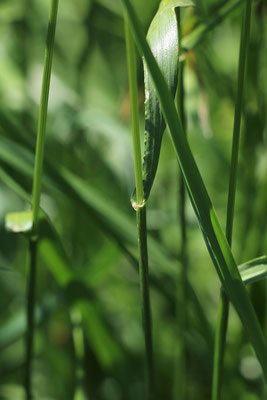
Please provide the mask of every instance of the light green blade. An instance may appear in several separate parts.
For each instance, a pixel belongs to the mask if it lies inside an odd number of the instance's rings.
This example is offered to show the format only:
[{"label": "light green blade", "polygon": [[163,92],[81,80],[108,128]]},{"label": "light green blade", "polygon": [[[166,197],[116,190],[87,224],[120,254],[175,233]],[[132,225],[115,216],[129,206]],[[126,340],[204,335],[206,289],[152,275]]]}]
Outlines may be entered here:
[{"label": "light green blade", "polygon": [[267,276],[267,256],[262,256],[249,261],[243,264],[238,267],[241,274],[242,279],[245,285],[251,284],[259,281],[263,279]]},{"label": "light green blade", "polygon": [[[154,56],[157,61],[161,71],[165,78],[171,93],[174,99],[178,81],[178,74],[179,56],[178,23],[175,8],[191,6],[195,4],[190,0],[177,1],[171,0],[163,0],[148,30],[147,38]],[[166,126],[160,107],[160,104],[154,83],[150,75],[145,60],[144,62],[144,75],[145,97],[145,121],[144,144],[143,169],[143,184],[144,196],[145,202],[148,198],[153,184],[157,169],[159,160],[162,139]],[[135,201],[135,191],[132,196],[132,202]]]}]

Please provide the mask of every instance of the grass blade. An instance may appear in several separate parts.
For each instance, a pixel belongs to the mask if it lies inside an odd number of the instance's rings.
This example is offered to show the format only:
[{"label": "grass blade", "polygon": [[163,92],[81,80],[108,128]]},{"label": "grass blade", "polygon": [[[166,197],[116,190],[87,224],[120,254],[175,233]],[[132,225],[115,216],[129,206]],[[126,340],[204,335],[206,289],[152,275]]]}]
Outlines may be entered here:
[{"label": "grass blade", "polygon": [[261,256],[246,262],[246,263],[239,265],[239,270],[242,274],[242,272],[247,270],[253,268],[254,266],[265,265],[267,264],[267,256]]},{"label": "grass blade", "polygon": [[238,267],[241,274],[242,279],[245,285],[253,283],[259,281],[267,276],[267,256],[263,256],[256,258],[247,262],[243,264]]},{"label": "grass blade", "polygon": [[173,143],[182,172],[185,180],[192,204],[199,221],[208,250],[212,259],[218,275],[225,290],[233,304],[241,320],[262,367],[265,376],[267,377],[267,352],[266,343],[253,307],[247,294],[239,272],[228,243],[220,224],[190,149],[184,135],[183,129],[170,92],[153,55],[147,43],[138,19],[129,0],[122,0],[123,5],[128,16],[135,39],[139,49],[140,53],[144,55],[158,94],[165,119],[169,127]]},{"label": "grass blade", "polygon": [[[152,51],[167,82],[173,98],[175,95],[178,79],[178,63],[179,57],[178,34],[177,20],[175,11],[173,7],[176,2],[166,1],[162,1],[158,11],[153,19],[148,31],[147,39],[150,45]],[[145,122],[144,145],[143,172],[144,197],[145,201],[148,199],[156,173],[158,164],[162,139],[166,126],[160,107],[159,101],[155,87],[150,75],[145,60],[144,62],[144,75],[145,97]]]},{"label": "grass blade", "polygon": [[267,263],[263,264],[255,265],[250,268],[245,269],[241,271],[241,276],[244,283],[246,285],[256,282],[260,281],[261,280],[267,276]]},{"label": "grass blade", "polygon": [[[237,96],[236,100],[234,124],[232,144],[232,150],[230,174],[228,196],[226,226],[226,237],[230,247],[231,247],[232,242],[235,202],[237,177],[237,170],[239,149],[241,117],[242,113],[244,80],[250,33],[251,7],[251,0],[247,0],[246,6],[243,17],[242,28],[240,43],[239,63]],[[229,301],[222,288],[221,293],[218,317],[218,323],[216,331],[215,343],[213,379],[212,392],[212,400],[219,400],[221,394],[222,376],[224,355],[226,342],[229,308]]]}]

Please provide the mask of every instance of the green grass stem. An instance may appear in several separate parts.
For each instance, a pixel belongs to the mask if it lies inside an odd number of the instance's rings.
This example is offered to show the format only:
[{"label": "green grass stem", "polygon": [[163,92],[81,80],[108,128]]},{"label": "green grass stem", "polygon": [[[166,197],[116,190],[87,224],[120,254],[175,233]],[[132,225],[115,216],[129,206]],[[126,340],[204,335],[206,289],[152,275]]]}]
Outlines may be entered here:
[{"label": "green grass stem", "polygon": [[35,299],[36,266],[37,260],[37,241],[33,239],[30,239],[29,244],[29,276],[27,284],[27,320],[26,343],[25,371],[25,389],[26,399],[29,400],[33,399],[32,390],[32,370],[33,352],[34,330],[34,321]]},{"label": "green grass stem", "polygon": [[45,52],[43,76],[37,135],[37,140],[35,158],[33,185],[32,201],[33,223],[32,234],[29,243],[29,255],[30,259],[27,298],[27,323],[26,346],[25,388],[25,391],[27,400],[32,400],[32,362],[34,350],[34,321],[35,299],[36,273],[37,251],[38,229],[38,219],[40,207],[41,186],[43,165],[46,126],[48,102],[51,74],[52,62],[55,36],[57,16],[58,6],[58,0],[51,0],[50,6],[49,19],[46,48]]},{"label": "green grass stem", "polygon": [[139,260],[139,273],[141,300],[142,317],[145,342],[146,364],[147,392],[147,398],[150,400],[153,398],[153,390],[154,380],[152,331],[152,323],[150,302],[149,285],[148,259],[147,244],[146,209],[144,202],[143,195],[142,164],[139,127],[138,95],[138,91],[136,71],[136,64],[135,47],[127,17],[125,17],[125,31],[128,69],[131,106],[133,146],[134,152],[136,191],[136,204],[132,204],[136,211],[138,236]]},{"label": "green grass stem", "polygon": [[[180,282],[177,282],[176,305],[176,315],[178,335],[180,340],[179,350],[175,356],[174,381],[174,399],[181,400],[186,399],[187,375],[187,360],[186,343],[185,339],[186,335],[187,309],[187,298],[188,300],[187,291],[187,228],[185,211],[186,201],[186,189],[183,176],[180,173],[179,186],[179,222],[181,237],[181,246],[180,253],[181,267]],[[177,108],[181,117],[181,121],[185,132],[186,132],[186,121],[184,103],[184,61],[180,61],[179,64],[178,88],[176,97],[177,103]],[[176,10],[178,25],[178,31],[179,53],[181,49],[181,10],[179,6]]]},{"label": "green grass stem", "polygon": [[40,205],[40,202],[42,179],[43,161],[44,157],[45,139],[47,116],[48,102],[50,85],[52,64],[54,46],[56,26],[58,7],[59,0],[51,0],[50,6],[49,21],[47,37],[47,43],[45,53],[43,74],[41,96],[38,124],[37,135],[37,139],[35,159],[32,200],[33,218],[33,232],[36,236],[37,232],[38,222],[38,217]]},{"label": "green grass stem", "polygon": [[[243,16],[240,44],[238,80],[237,95],[236,100],[232,145],[232,150],[230,174],[228,196],[226,230],[226,237],[230,247],[232,244],[234,215],[236,191],[238,159],[240,136],[240,131],[242,111],[244,86],[245,71],[248,51],[250,31],[251,11],[251,0],[247,0]],[[221,392],[223,367],[229,311],[229,301],[227,296],[222,288],[220,297],[215,339],[214,364],[213,372],[212,393],[212,400],[219,400],[221,396]]]},{"label": "green grass stem", "polygon": [[150,302],[149,285],[148,255],[147,248],[147,239],[146,216],[146,206],[138,208],[136,213],[137,217],[138,240],[139,250],[139,275],[141,298],[142,316],[144,333],[145,341],[146,363],[147,371],[146,370],[147,378],[147,398],[151,400],[153,399],[154,387],[154,365],[152,331],[152,322]]}]

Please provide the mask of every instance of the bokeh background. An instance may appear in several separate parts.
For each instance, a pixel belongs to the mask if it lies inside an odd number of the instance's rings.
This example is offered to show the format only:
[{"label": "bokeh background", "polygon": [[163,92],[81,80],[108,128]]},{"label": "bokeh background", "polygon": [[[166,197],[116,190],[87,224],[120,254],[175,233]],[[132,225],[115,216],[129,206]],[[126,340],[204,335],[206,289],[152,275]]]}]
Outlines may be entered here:
[{"label": "bokeh background", "polygon": [[[134,175],[130,120],[130,111],[122,9],[119,0],[60,0],[49,105],[42,205],[60,238],[69,262],[66,266],[47,237],[43,242],[38,261],[35,354],[33,382],[37,399],[60,399],[125,400],[142,399],[144,388],[144,350],[140,308],[138,277],[134,258],[137,254],[135,214],[128,200],[134,187]],[[6,232],[4,220],[8,212],[25,210],[29,208],[21,189],[31,194],[33,162],[49,4],[49,0],[0,0],[0,319],[0,399],[23,399],[26,267],[28,247],[26,237]],[[213,341],[220,286],[191,206],[187,199],[186,212],[188,227],[188,272],[190,284],[186,304],[187,326],[185,332],[180,332],[175,311],[176,294],[179,289],[181,242],[179,214],[179,169],[167,132],[163,141],[159,166],[147,209],[151,281],[151,296],[156,369],[156,392],[159,399],[171,399],[174,381],[179,379],[179,372],[174,367],[183,334],[186,342],[187,386],[188,399],[208,399],[210,395]],[[225,225],[230,153],[237,79],[238,56],[243,0],[225,20],[219,22],[186,57],[185,72],[185,98],[188,140],[223,226]],[[267,188],[266,107],[267,93],[266,2],[253,0],[252,27],[247,73],[234,228],[233,251],[238,264],[267,252]],[[260,398],[262,390],[260,369],[247,341],[236,313],[231,309],[225,366],[223,399],[255,400]],[[187,8],[182,14],[183,34],[187,35],[201,23],[209,23],[224,2],[198,0],[196,8]],[[266,284],[262,282],[251,287],[250,292],[264,330],[267,335],[266,305]],[[146,30],[160,2],[154,0],[134,0],[136,10]],[[142,61],[138,57],[138,67],[141,131],[144,125]]]}]

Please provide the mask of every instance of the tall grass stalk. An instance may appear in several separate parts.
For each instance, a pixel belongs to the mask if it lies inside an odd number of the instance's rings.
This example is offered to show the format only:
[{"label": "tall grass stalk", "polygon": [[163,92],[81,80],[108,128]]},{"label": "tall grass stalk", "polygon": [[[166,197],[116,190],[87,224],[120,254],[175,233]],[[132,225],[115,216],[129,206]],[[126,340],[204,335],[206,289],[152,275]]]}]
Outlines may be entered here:
[{"label": "tall grass stalk", "polygon": [[32,230],[29,242],[29,272],[27,296],[27,323],[26,346],[25,389],[27,400],[32,399],[32,362],[34,350],[34,320],[35,298],[36,274],[38,235],[38,220],[40,205],[41,187],[43,164],[45,141],[46,124],[51,73],[53,53],[59,0],[51,0],[50,6],[49,19],[46,48],[45,53],[40,106],[38,124],[34,171],[32,202]]},{"label": "tall grass stalk", "polygon": [[[228,196],[226,230],[226,237],[230,246],[232,245],[233,225],[234,220],[235,198],[236,194],[237,172],[240,135],[240,130],[242,110],[245,72],[248,51],[250,32],[251,10],[251,0],[247,0],[245,9],[243,15],[240,45],[238,79],[237,95],[236,100],[232,145],[232,151],[230,173]],[[222,287],[219,303],[218,316],[215,340],[214,362],[212,388],[212,400],[219,400],[221,396],[223,365],[225,349],[229,309],[229,301],[225,292]]]},{"label": "tall grass stalk", "polygon": [[[181,400],[186,399],[187,375],[186,344],[185,340],[186,328],[187,298],[187,228],[185,211],[186,199],[186,190],[184,180],[182,174],[180,174],[179,185],[179,222],[181,237],[181,244],[180,257],[182,269],[181,268],[180,282],[177,282],[176,305],[176,312],[177,328],[180,341],[180,347],[176,354],[174,374],[174,399]],[[184,103],[184,60],[179,61],[179,67],[178,86],[176,98],[178,111],[180,115],[182,124],[185,132],[186,132],[186,121]],[[176,10],[176,13],[178,25],[178,39],[179,55],[180,57],[181,41],[181,10],[179,6]]]},{"label": "tall grass stalk", "polygon": [[49,21],[47,37],[47,44],[45,53],[43,74],[41,95],[39,115],[38,123],[37,138],[34,172],[33,189],[33,198],[32,202],[33,218],[33,231],[36,235],[37,231],[39,209],[40,207],[40,202],[42,179],[43,161],[44,157],[45,139],[47,116],[48,102],[50,85],[52,62],[56,27],[58,4],[59,0],[51,0],[50,7]]},{"label": "tall grass stalk", "polygon": [[133,206],[136,211],[138,236],[139,258],[139,272],[141,299],[142,315],[145,342],[146,362],[147,384],[147,398],[152,400],[153,396],[154,373],[153,360],[152,327],[149,287],[148,256],[147,249],[146,206],[144,200],[143,191],[142,168],[141,148],[140,143],[139,121],[138,100],[138,92],[136,68],[136,64],[135,47],[127,17],[125,17],[125,30],[128,70],[131,105],[132,125],[132,130],[134,155],[136,190],[136,203],[133,203]]}]

